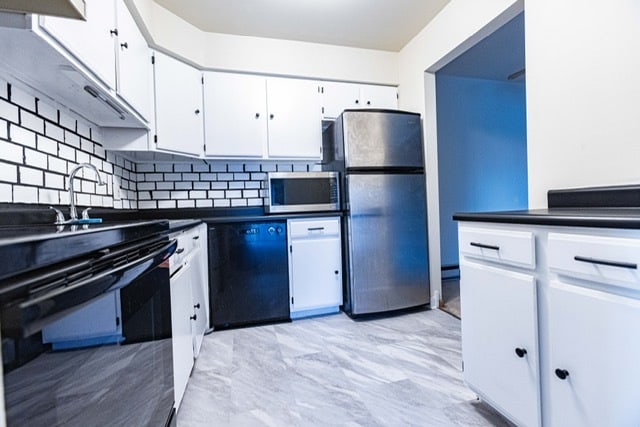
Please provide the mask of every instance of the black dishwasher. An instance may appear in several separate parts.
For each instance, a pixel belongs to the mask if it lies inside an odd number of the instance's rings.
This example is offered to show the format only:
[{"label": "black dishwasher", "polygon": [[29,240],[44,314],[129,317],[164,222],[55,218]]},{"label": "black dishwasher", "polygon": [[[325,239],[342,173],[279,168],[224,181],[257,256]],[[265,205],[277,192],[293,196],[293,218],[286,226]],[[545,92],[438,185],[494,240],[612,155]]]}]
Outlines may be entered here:
[{"label": "black dishwasher", "polygon": [[217,223],[209,227],[210,313],[211,325],[214,329],[290,320],[288,263],[286,221],[264,221]]}]

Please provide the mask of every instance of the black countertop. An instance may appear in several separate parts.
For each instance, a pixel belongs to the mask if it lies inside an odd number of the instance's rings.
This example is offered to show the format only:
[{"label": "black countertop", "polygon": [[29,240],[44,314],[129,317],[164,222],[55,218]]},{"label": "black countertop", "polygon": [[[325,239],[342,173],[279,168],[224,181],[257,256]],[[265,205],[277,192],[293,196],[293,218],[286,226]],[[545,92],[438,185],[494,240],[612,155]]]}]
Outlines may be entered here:
[{"label": "black countertop", "polygon": [[93,224],[57,226],[53,224],[47,225],[17,225],[0,227],[0,257],[3,261],[0,265],[0,279],[15,275],[36,268],[45,267],[59,262],[126,242],[131,242],[158,234],[166,233],[169,229],[169,222],[165,220],[144,220]]},{"label": "black countertop", "polygon": [[509,211],[461,213],[455,213],[453,219],[459,221],[502,223],[561,226],[588,227],[640,229],[640,208],[550,208],[546,209]]}]

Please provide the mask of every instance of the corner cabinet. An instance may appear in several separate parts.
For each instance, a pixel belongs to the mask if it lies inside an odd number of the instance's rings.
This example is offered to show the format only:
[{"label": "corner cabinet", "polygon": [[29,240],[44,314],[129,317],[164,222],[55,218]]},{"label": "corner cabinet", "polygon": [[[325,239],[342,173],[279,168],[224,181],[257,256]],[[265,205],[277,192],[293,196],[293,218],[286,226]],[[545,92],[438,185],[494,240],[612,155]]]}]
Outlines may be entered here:
[{"label": "corner cabinet", "polygon": [[460,285],[464,379],[472,390],[518,425],[525,426],[540,426],[540,404],[536,280],[532,271],[535,267],[534,235],[529,232],[506,231],[461,226],[459,232],[460,262]]},{"label": "corner cabinet", "polygon": [[[482,398],[518,425],[540,425],[546,427],[579,426],[640,426],[640,388],[637,383],[640,378],[640,344],[634,326],[640,323],[640,230],[512,224],[461,222],[459,228],[461,293],[462,340],[465,382]],[[511,349],[514,358],[502,358]],[[530,392],[534,389],[539,391],[539,399]],[[526,363],[518,365],[517,358]]]},{"label": "corner cabinet", "polygon": [[342,287],[341,217],[324,217],[309,219],[288,219],[289,268],[290,286],[290,310],[292,319],[313,315],[337,312],[342,304]]},{"label": "corner cabinet", "polygon": [[273,159],[317,159],[321,158],[322,132],[318,86],[316,82],[298,79],[275,78],[253,75],[218,72],[204,72],[205,147],[206,157]]},{"label": "corner cabinet", "polygon": [[202,73],[197,69],[184,62],[159,52],[154,52],[154,88],[155,92],[156,130],[151,144],[156,150],[199,157],[203,154],[204,137]]}]

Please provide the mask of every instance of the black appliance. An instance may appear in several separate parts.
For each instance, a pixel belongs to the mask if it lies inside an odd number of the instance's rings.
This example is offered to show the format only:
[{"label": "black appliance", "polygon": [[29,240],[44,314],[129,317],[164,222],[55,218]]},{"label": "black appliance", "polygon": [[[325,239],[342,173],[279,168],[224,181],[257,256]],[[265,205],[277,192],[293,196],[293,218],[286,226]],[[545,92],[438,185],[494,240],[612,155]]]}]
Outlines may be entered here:
[{"label": "black appliance", "polygon": [[[7,426],[63,426],[113,425],[160,426],[175,425],[171,315],[168,260],[177,246],[164,234],[168,228],[167,221],[149,221],[140,224],[75,226],[47,226],[0,229],[0,254],[17,254],[16,263],[7,262],[0,270],[0,304],[5,408]],[[93,324],[99,316],[96,307],[105,307],[102,301],[111,301],[113,330],[105,335],[102,324]],[[68,336],[64,341],[48,340],[43,337],[53,329]]]},{"label": "black appliance", "polygon": [[260,323],[290,320],[289,286],[286,228],[286,221],[270,221],[217,223],[209,228],[210,308],[211,326],[216,329]]}]

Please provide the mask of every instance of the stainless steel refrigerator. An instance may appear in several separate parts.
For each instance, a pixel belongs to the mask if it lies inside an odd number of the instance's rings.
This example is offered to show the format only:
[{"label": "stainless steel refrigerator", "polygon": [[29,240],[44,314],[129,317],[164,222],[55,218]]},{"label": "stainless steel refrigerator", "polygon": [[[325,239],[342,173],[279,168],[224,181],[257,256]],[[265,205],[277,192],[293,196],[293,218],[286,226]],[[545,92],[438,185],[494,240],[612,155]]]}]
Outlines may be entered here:
[{"label": "stainless steel refrigerator", "polygon": [[345,289],[345,311],[352,316],[395,310],[429,304],[430,298],[427,246],[427,212],[421,122],[419,114],[399,111],[375,110],[346,110],[333,125],[333,158],[325,168],[340,171],[342,177],[345,217],[344,251],[348,274]]}]

